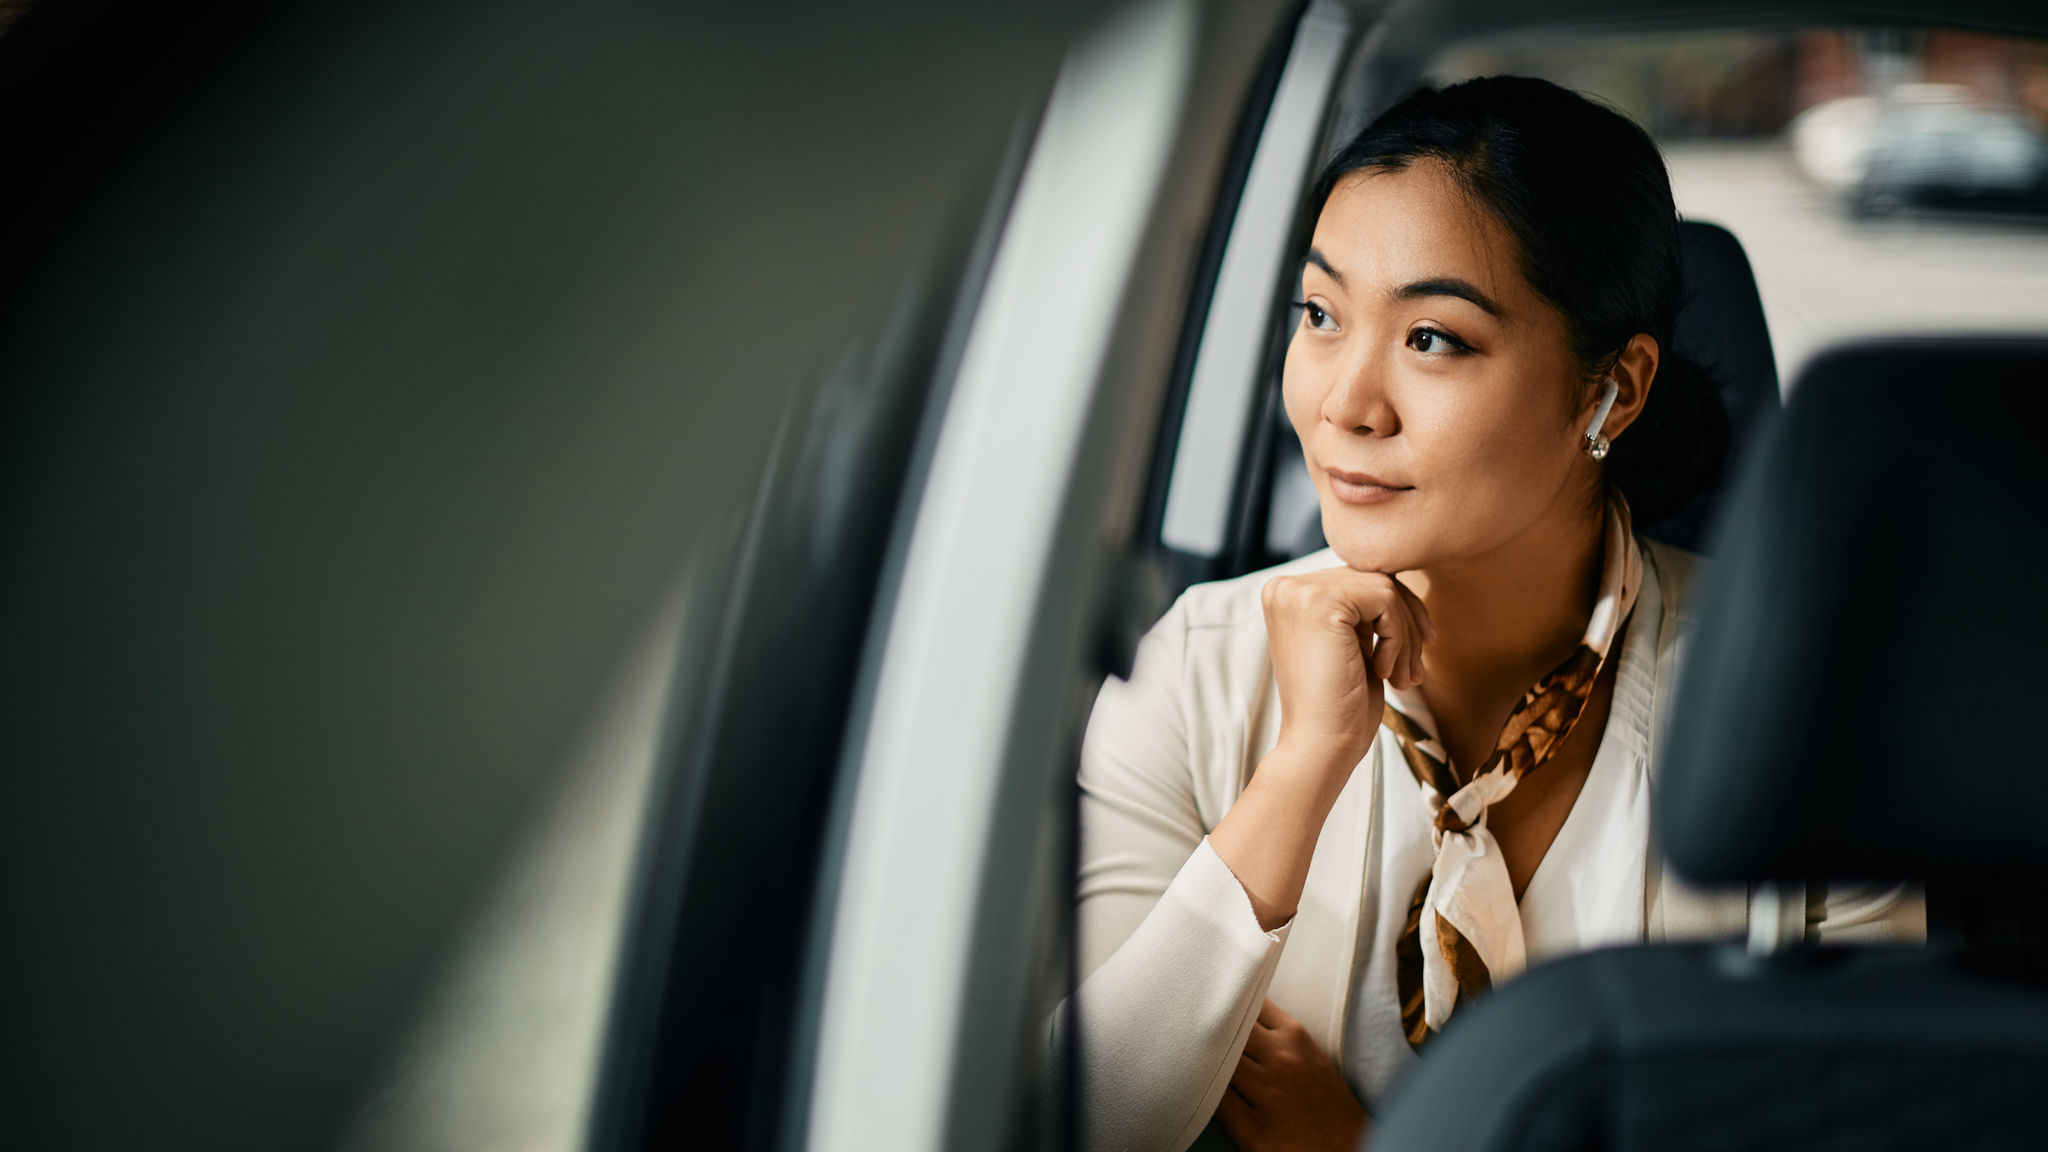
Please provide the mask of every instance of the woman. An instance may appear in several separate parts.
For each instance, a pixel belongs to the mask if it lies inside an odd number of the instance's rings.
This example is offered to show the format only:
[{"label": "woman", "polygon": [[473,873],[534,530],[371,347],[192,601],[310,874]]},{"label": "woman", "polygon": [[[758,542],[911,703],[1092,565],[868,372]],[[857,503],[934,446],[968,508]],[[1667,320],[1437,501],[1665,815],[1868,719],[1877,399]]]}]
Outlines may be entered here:
[{"label": "woman", "polygon": [[[1741,934],[1746,895],[1692,891],[1661,869],[1649,845],[1648,796],[1696,559],[1631,534],[1713,484],[1726,451],[1727,427],[1711,384],[1670,350],[1681,285],[1679,224],[1662,160],[1644,132],[1614,112],[1545,82],[1501,76],[1416,93],[1378,119],[1333,159],[1315,185],[1316,221],[1283,377],[1284,402],[1318,491],[1329,550],[1252,576],[1192,588],[1144,640],[1130,681],[1105,685],[1084,744],[1079,908],[1082,1119],[1088,1147],[1185,1148],[1215,1119],[1241,1149],[1352,1147],[1369,1127],[1369,1106],[1464,1003],[1541,958],[1611,943]],[[1906,890],[1836,890],[1809,910],[1810,929],[1824,940],[1910,938],[1924,934],[1924,907]]]}]

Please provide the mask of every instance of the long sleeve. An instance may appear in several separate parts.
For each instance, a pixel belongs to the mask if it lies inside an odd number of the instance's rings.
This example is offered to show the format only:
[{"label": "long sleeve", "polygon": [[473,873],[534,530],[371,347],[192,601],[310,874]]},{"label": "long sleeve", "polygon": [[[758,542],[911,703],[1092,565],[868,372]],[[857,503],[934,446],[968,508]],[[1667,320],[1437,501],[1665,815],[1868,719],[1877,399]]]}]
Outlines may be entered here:
[{"label": "long sleeve", "polygon": [[1923,889],[1917,885],[1852,885],[1830,884],[1809,907],[1809,928],[1819,943],[1836,944],[1915,942],[1926,939],[1926,903]]},{"label": "long sleeve", "polygon": [[1051,1023],[1046,1050],[1052,1075],[1077,1017],[1083,1148],[1183,1150],[1198,1136],[1224,1093],[1273,975],[1288,927],[1263,932],[1240,884],[1208,844],[1197,804],[1184,678],[1187,629],[1178,605],[1142,641],[1130,681],[1105,683],[1092,714],[1082,753],[1080,830],[1081,850],[1077,918],[1081,983],[1074,1007],[1063,1004]]}]

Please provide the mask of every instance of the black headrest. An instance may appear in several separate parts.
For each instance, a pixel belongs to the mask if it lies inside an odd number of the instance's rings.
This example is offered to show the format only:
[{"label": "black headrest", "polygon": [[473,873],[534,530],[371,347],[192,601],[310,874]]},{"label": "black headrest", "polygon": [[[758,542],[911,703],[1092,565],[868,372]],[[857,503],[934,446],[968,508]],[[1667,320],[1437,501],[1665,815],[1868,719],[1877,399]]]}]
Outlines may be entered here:
[{"label": "black headrest", "polygon": [[[1673,333],[1674,351],[1707,370],[1717,382],[1730,423],[1737,460],[1746,452],[1756,432],[1780,407],[1779,376],[1754,274],[1741,243],[1722,226],[1699,221],[1685,221],[1680,228],[1686,294]],[[1680,512],[1654,524],[1640,526],[1646,535],[1687,549],[1702,550],[1703,536],[1726,488],[1705,493]]]},{"label": "black headrest", "polygon": [[1780,386],[1773,350],[1754,274],[1740,241],[1722,226],[1700,221],[1685,221],[1681,228],[1686,294],[1673,332],[1677,352],[1710,371],[1718,381],[1729,419],[1738,444],[1780,406]]},{"label": "black headrest", "polygon": [[1655,801],[1659,835],[1679,872],[1702,880],[1879,880],[2048,875],[2048,620],[2048,464],[2038,416],[2048,408],[2048,341],[1973,337],[1877,343],[1836,351],[1812,363],[1734,487],[1698,605],[1691,650],[1681,674],[1664,777]]}]

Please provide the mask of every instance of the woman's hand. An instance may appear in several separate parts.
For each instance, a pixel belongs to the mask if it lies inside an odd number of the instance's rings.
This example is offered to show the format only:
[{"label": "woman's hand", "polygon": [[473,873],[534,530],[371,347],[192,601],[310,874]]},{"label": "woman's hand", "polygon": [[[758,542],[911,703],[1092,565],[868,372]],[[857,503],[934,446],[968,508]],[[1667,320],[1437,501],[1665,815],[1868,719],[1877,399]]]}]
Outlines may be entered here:
[{"label": "woman's hand", "polygon": [[1247,1041],[1243,1055],[1217,1111],[1217,1118],[1240,1152],[1352,1152],[1371,1126],[1369,1117],[1348,1086],[1339,1067],[1297,1020],[1267,999]]},{"label": "woman's hand", "polygon": [[1280,695],[1281,729],[1276,745],[1262,760],[1246,788],[1210,834],[1210,846],[1241,883],[1261,929],[1271,931],[1293,917],[1323,823],[1350,776],[1372,745],[1381,719],[1386,681],[1404,689],[1420,682],[1423,674],[1422,647],[1435,636],[1419,598],[1389,575],[1337,568],[1269,580],[1261,592],[1270,655]]},{"label": "woman's hand", "polygon": [[1422,681],[1422,647],[1435,636],[1422,602],[1393,576],[1338,567],[1298,575],[1276,577],[1263,586],[1262,599],[1270,653],[1281,702],[1280,743],[1347,775],[1372,745],[1381,719],[1384,681],[1404,690]]}]

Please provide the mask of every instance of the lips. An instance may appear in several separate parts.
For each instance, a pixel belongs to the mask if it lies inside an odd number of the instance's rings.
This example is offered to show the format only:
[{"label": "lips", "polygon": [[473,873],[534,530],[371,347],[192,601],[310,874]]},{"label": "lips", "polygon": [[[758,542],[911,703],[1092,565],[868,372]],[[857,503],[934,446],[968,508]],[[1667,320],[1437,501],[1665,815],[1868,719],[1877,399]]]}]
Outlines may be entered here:
[{"label": "lips", "polygon": [[1334,499],[1349,505],[1374,505],[1397,499],[1400,495],[1413,490],[1412,486],[1398,485],[1368,473],[1325,468],[1329,490]]},{"label": "lips", "polygon": [[1371,474],[1362,472],[1352,472],[1334,468],[1325,468],[1326,473],[1332,478],[1354,486],[1383,488],[1399,491],[1411,490],[1412,486],[1398,484]]}]

